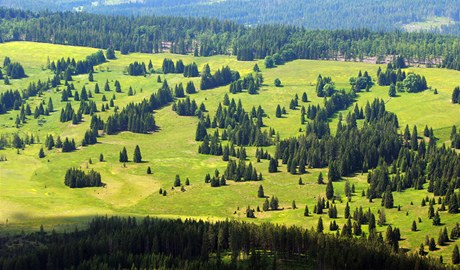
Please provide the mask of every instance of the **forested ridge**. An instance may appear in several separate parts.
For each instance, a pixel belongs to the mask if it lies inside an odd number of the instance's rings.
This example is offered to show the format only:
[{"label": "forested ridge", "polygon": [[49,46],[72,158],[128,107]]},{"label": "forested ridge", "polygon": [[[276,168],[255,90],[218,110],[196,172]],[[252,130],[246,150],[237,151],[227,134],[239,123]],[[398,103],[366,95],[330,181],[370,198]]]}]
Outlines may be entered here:
[{"label": "forested ridge", "polygon": [[263,25],[255,27],[247,27],[233,22],[202,18],[160,17],[151,16],[141,17],[106,16],[68,12],[42,12],[38,13],[1,8],[0,13],[0,41],[4,42],[21,40],[92,47],[104,49],[113,48],[124,54],[135,52],[155,53],[167,50],[179,54],[193,53],[197,56],[207,56],[221,54],[232,54],[243,60],[261,59],[278,53],[284,62],[296,59],[330,59],[363,60],[370,56],[374,61],[383,61],[388,56],[402,55],[409,63],[426,63],[430,65],[438,65],[453,69],[460,69],[460,42],[458,38],[430,33],[407,33],[399,31],[389,32],[373,32],[365,29],[347,30],[308,30],[294,26],[278,25]]},{"label": "forested ridge", "polygon": [[[255,0],[251,1],[243,0],[212,1],[208,0],[172,0],[168,1],[158,0],[129,1],[125,0],[110,1],[76,0],[69,1],[33,0],[1,0],[0,5],[16,8],[25,8],[35,10],[49,10],[58,11],[75,9],[97,14],[135,15],[133,16],[156,14],[154,15],[205,17],[231,20],[246,25],[275,24],[284,24],[302,26],[308,29],[352,29],[365,27],[374,30],[392,30],[399,29],[404,25],[414,22],[422,22],[433,17],[441,17],[448,18],[453,22],[458,22],[460,18],[460,2],[456,0],[449,1],[445,0],[430,1],[420,0],[374,1],[362,0],[353,1],[339,0],[313,1],[293,0],[289,1],[285,0]],[[460,28],[458,23],[451,23],[439,28],[430,29],[433,31],[440,31],[446,33],[460,34]]]}]

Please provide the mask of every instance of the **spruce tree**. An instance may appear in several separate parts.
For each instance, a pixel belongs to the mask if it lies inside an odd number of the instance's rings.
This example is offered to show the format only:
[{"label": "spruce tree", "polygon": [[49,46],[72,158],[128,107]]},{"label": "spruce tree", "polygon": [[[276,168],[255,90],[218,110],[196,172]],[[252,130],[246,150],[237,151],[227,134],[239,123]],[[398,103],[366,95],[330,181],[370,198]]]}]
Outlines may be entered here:
[{"label": "spruce tree", "polygon": [[47,108],[49,112],[53,112],[54,110],[53,102],[51,98],[51,96],[48,100]]},{"label": "spruce tree", "polygon": [[147,174],[152,174],[152,171],[150,166],[148,166],[147,170]]},{"label": "spruce tree", "polygon": [[266,198],[266,200],[264,202],[263,207],[263,211],[269,211],[270,204],[268,198]]},{"label": "spruce tree", "polygon": [[384,204],[385,208],[390,209],[394,207],[394,202],[392,193],[390,185],[387,185],[387,187],[384,196]]},{"label": "spruce tree", "polygon": [[277,172],[277,160],[273,158],[270,158],[269,167],[269,173],[272,173]]},{"label": "spruce tree", "polygon": [[276,108],[276,118],[281,118],[282,114],[281,108],[279,104],[278,104]]},{"label": "spruce tree", "polygon": [[318,176],[317,183],[320,184],[324,184],[323,175],[321,171],[320,174]]},{"label": "spruce tree", "polygon": [[412,224],[411,231],[415,232],[416,230],[417,232],[417,225],[415,219]]},{"label": "spruce tree", "polygon": [[263,186],[261,185],[260,184],[258,192],[258,196],[259,198],[263,198],[265,197],[264,192]]},{"label": "spruce tree", "polygon": [[317,232],[319,233],[323,233],[324,229],[322,217],[320,217],[318,221],[317,228]]},{"label": "spruce tree", "polygon": [[45,156],[45,154],[42,146],[39,151],[38,157],[40,158],[44,158]]},{"label": "spruce tree", "polygon": [[450,200],[449,205],[448,212],[452,214],[455,214],[459,212],[459,204],[458,199],[456,194],[455,193],[450,196]]},{"label": "spruce tree", "polygon": [[176,175],[174,183],[174,187],[178,187],[181,186],[180,176],[178,175]]},{"label": "spruce tree", "polygon": [[134,151],[133,160],[136,163],[141,163],[142,161],[142,157],[140,149],[138,145],[137,144]]},{"label": "spruce tree", "polygon": [[304,216],[308,217],[309,216],[309,212],[308,205],[306,205],[305,208],[304,212]]},{"label": "spruce tree", "polygon": [[326,187],[326,197],[329,201],[330,200],[332,199],[334,195],[334,191],[332,181],[328,181],[328,183]]},{"label": "spruce tree", "polygon": [[452,256],[452,264],[459,264],[460,262],[460,255],[458,245],[455,245],[453,249]]},{"label": "spruce tree", "polygon": [[437,226],[441,225],[441,219],[438,211],[437,210],[433,218],[433,225]]},{"label": "spruce tree", "polygon": [[199,121],[197,126],[195,138],[196,141],[203,141],[203,140],[207,135],[206,127],[204,122],[203,121]]},{"label": "spruce tree", "polygon": [[119,158],[119,162],[126,163],[124,162],[128,162],[128,157],[126,147],[123,147],[122,151],[120,153]]}]

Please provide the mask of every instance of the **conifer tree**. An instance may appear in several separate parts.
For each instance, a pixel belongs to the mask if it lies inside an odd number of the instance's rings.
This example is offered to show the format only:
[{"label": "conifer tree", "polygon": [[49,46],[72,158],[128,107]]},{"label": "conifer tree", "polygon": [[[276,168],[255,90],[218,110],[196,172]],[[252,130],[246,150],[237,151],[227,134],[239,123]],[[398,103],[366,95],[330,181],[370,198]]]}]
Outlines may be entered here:
[{"label": "conifer tree", "polygon": [[263,211],[269,211],[270,204],[268,198],[266,198],[266,200],[264,202],[263,207]]},{"label": "conifer tree", "polygon": [[142,157],[140,149],[138,145],[137,144],[134,151],[133,160],[136,163],[141,163],[142,161]]},{"label": "conifer tree", "polygon": [[265,197],[264,192],[263,186],[261,185],[260,184],[258,192],[258,196],[259,198],[263,198]]},{"label": "conifer tree", "polygon": [[269,173],[272,173],[277,172],[277,160],[273,158],[270,158],[269,165]]},{"label": "conifer tree", "polygon": [[328,181],[326,188],[326,197],[329,201],[330,200],[334,197],[334,191],[332,181]]},{"label": "conifer tree", "polygon": [[40,158],[44,158],[45,156],[45,154],[42,146],[39,151],[38,157]]},{"label": "conifer tree", "polygon": [[390,185],[387,185],[387,187],[384,196],[384,204],[385,208],[390,209],[394,207],[394,202],[392,193]]},{"label": "conifer tree", "polygon": [[309,212],[308,205],[306,205],[305,208],[304,212],[304,216],[308,217],[309,216]]},{"label": "conifer tree", "polygon": [[458,199],[456,194],[455,193],[450,196],[450,200],[449,205],[448,212],[452,214],[455,214],[459,212],[459,204]]},{"label": "conifer tree", "polygon": [[317,232],[319,233],[323,233],[324,229],[322,217],[320,217],[318,221],[317,228]]},{"label": "conifer tree", "polygon": [[320,174],[318,176],[317,183],[320,184],[324,184],[323,175],[321,171]]},{"label": "conifer tree", "polygon": [[460,255],[458,245],[455,245],[453,249],[452,256],[452,264],[459,264],[460,262]]},{"label": "conifer tree", "polygon": [[282,114],[281,108],[279,104],[278,104],[276,108],[276,118],[281,118]]},{"label": "conifer tree", "polygon": [[49,112],[53,112],[54,110],[53,102],[51,98],[51,96],[48,100],[47,108]]},{"label": "conifer tree", "polygon": [[415,231],[413,232],[417,231],[417,225],[415,219],[412,224],[411,231]]},{"label": "conifer tree", "polygon": [[174,187],[178,187],[181,186],[180,176],[178,175],[176,175],[174,183]]},{"label": "conifer tree", "polygon": [[119,162],[126,163],[124,162],[128,162],[128,157],[126,147],[123,147],[122,151],[120,153],[119,158]]}]

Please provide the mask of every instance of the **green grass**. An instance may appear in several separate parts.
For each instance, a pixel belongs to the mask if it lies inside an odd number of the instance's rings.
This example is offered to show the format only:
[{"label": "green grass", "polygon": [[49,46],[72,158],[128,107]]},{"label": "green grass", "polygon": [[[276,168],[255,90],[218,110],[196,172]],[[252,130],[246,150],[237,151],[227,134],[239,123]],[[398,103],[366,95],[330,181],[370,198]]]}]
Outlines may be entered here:
[{"label": "green grass", "polygon": [[[126,215],[172,217],[189,217],[213,220],[229,218],[248,221],[244,213],[247,206],[262,207],[263,199],[257,198],[258,185],[263,184],[267,196],[275,195],[279,198],[283,211],[256,213],[255,223],[272,222],[307,227],[316,227],[318,216],[302,217],[306,203],[312,211],[318,196],[324,196],[326,187],[315,184],[318,174],[327,170],[309,170],[307,174],[301,176],[306,185],[298,186],[299,176],[287,174],[285,166],[281,166],[278,174],[268,174],[268,161],[255,162],[255,148],[248,148],[249,159],[264,176],[263,182],[236,183],[230,180],[227,187],[213,188],[203,182],[205,173],[213,173],[217,168],[222,174],[227,164],[218,157],[197,154],[198,145],[194,140],[197,119],[193,117],[179,117],[169,106],[155,112],[155,120],[162,130],[152,134],[136,134],[125,132],[115,136],[104,136],[97,145],[82,148],[72,153],[61,153],[55,150],[46,151],[46,159],[37,159],[39,144],[28,147],[19,154],[10,149],[0,151],[0,155],[6,155],[8,162],[0,162],[0,231],[11,231],[37,229],[42,223],[47,228],[59,226],[66,229],[83,223],[95,215]],[[281,119],[275,117],[276,104],[289,108],[289,101],[297,94],[307,93],[311,104],[322,104],[324,99],[316,97],[314,84],[318,75],[331,76],[338,88],[349,88],[348,78],[357,75],[359,70],[366,70],[375,78],[378,65],[361,63],[299,60],[268,70],[261,68],[266,83],[258,95],[238,94],[229,97],[242,100],[247,111],[260,104],[269,116],[263,123],[279,132],[282,138],[300,135],[300,110],[288,111],[287,116]],[[414,72],[425,75],[430,86],[438,89],[438,96],[429,90],[418,94],[400,93],[398,97],[389,100],[387,87],[374,86],[369,93],[360,93],[357,102],[361,106],[377,97],[388,101],[386,107],[398,115],[401,127],[417,125],[421,134],[425,125],[433,127],[436,136],[440,138],[440,143],[448,141],[452,124],[460,126],[460,106],[450,104],[452,89],[457,85],[460,72],[441,69],[410,68]],[[164,58],[182,59],[185,64],[195,61],[200,68],[208,62],[212,70],[228,65],[243,75],[249,73],[256,62],[238,62],[234,56],[197,57],[167,54],[132,54],[125,56],[117,54],[118,59],[103,64],[96,68],[95,79],[102,89],[107,79],[113,88],[114,80],[119,80],[124,93],[118,94],[115,103],[121,108],[130,102],[146,99],[160,87],[155,75],[144,77],[132,77],[122,74],[127,65],[135,61],[152,61],[155,68],[159,69]],[[23,64],[29,77],[21,80],[13,80],[11,86],[5,86],[0,81],[0,92],[9,89],[24,89],[31,81],[44,80],[52,76],[50,71],[42,69],[48,58],[55,60],[68,56],[82,59],[96,49],[34,43],[17,42],[0,44],[0,59],[6,56]],[[394,193],[395,205],[402,205],[401,213],[396,209],[386,210],[388,223],[401,229],[404,240],[400,242],[400,246],[416,250],[427,234],[436,238],[440,228],[432,226],[427,217],[427,209],[420,206],[421,199],[430,194],[425,191],[408,190],[401,193]],[[44,122],[41,127],[33,117],[18,130],[14,126],[17,110],[0,116],[0,134],[17,132],[37,134],[44,141],[46,134],[68,136],[80,142],[89,125],[88,116],[79,126],[59,122],[59,112],[63,105],[60,101],[60,94],[55,89],[31,100],[32,110],[43,99],[52,98],[56,112],[47,117],[39,117]],[[90,168],[100,172],[106,188],[69,189],[62,183],[65,172],[68,167]],[[371,208],[375,214],[380,207],[380,199],[370,203],[360,195],[362,190],[367,189],[366,174],[348,178],[357,188],[351,204],[352,211],[356,207]],[[229,87],[202,91],[190,97],[199,103],[204,102],[212,116]],[[131,160],[135,144],[140,146],[145,164],[128,163],[125,169],[118,161],[118,153],[125,145]],[[186,192],[171,189],[176,174],[180,175],[184,183],[187,176],[191,182]],[[88,90],[94,90],[94,83],[88,82],[87,75],[73,77],[76,89],[81,89],[84,84]],[[179,74],[160,75],[171,85],[189,80]],[[459,217],[443,212],[440,217],[450,230]],[[449,262],[453,244],[431,253],[436,256],[442,255]],[[337,223],[342,227],[345,203],[338,203],[339,218]],[[412,221],[422,217],[418,232],[410,232]],[[344,181],[334,184],[335,192],[343,194],[344,185]],[[277,88],[272,85],[275,78],[280,78],[284,87]],[[130,85],[137,93],[129,98],[126,93]],[[102,94],[94,95],[94,99],[100,109]],[[160,188],[168,190],[168,196],[164,197],[157,194]],[[106,162],[98,162],[99,153],[104,153]],[[146,175],[147,166],[152,166],[154,175]],[[298,209],[290,209],[292,200],[296,201]],[[330,220],[323,214],[326,231]],[[332,119],[331,129],[335,130],[337,119]],[[114,112],[98,113],[104,118]],[[199,78],[194,78],[195,85],[199,87]],[[74,108],[78,108],[78,102],[73,102]],[[270,152],[274,153],[274,147],[268,147]],[[259,66],[263,67],[263,61],[258,61]],[[108,100],[113,95],[106,93]],[[87,164],[91,157],[93,164]]]},{"label": "green grass", "polygon": [[430,31],[434,30],[435,29],[441,29],[442,26],[448,26],[452,24],[453,24],[457,23],[451,19],[447,17],[431,17],[429,18],[428,18],[424,21],[417,22],[413,22],[402,26],[403,29],[409,32]]}]

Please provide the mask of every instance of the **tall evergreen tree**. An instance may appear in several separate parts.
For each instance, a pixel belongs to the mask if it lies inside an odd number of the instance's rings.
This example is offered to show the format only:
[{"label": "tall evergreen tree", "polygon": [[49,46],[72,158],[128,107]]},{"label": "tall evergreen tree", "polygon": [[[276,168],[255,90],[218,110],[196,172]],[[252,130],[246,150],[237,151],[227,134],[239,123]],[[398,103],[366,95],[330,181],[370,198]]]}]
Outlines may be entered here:
[{"label": "tall evergreen tree", "polygon": [[326,197],[329,201],[330,200],[334,197],[334,190],[333,186],[332,181],[328,181],[326,188]]},{"label": "tall evergreen tree", "polygon": [[264,192],[263,186],[261,185],[260,184],[258,192],[258,196],[259,198],[263,198],[265,197]]},{"label": "tall evergreen tree", "polygon": [[140,148],[137,144],[134,151],[133,160],[133,162],[137,163],[141,163],[142,161],[142,157],[141,153]]},{"label": "tall evergreen tree", "polygon": [[128,162],[128,157],[126,147],[123,147],[122,151],[120,153],[119,158],[119,162],[126,163],[124,162]]}]

